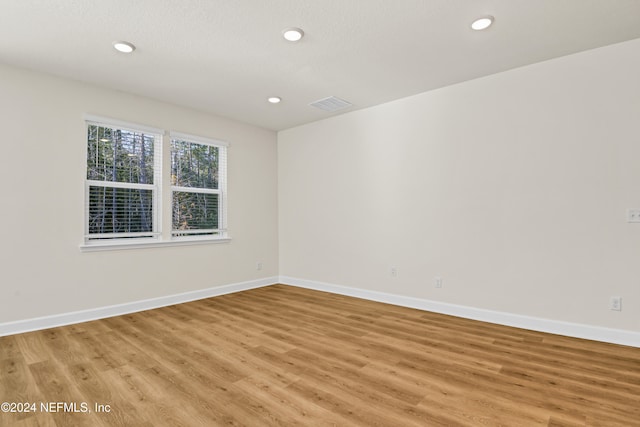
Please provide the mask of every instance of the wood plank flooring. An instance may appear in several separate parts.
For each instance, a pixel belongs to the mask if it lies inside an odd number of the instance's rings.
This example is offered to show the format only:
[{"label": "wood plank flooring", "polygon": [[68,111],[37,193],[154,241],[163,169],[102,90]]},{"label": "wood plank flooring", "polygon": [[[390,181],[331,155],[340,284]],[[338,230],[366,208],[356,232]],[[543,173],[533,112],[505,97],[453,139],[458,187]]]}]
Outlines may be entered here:
[{"label": "wood plank flooring", "polygon": [[[0,338],[0,402],[37,403],[36,412],[0,413],[0,426],[272,426],[640,426],[640,349],[582,340],[511,328],[282,285],[277,285],[169,307],[75,325]],[[44,411],[42,404],[59,412]],[[77,405],[57,407],[58,402]],[[97,413],[96,404],[104,405]]]}]

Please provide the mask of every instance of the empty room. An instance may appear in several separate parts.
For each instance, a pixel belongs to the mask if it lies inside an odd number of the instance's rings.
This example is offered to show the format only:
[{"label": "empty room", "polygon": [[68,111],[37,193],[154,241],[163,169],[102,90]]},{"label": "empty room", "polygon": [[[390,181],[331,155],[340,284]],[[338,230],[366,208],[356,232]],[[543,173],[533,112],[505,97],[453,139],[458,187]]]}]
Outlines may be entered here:
[{"label": "empty room", "polygon": [[0,0],[0,122],[2,126],[0,221],[0,427],[123,426],[640,426],[640,0],[183,0],[54,0]]}]

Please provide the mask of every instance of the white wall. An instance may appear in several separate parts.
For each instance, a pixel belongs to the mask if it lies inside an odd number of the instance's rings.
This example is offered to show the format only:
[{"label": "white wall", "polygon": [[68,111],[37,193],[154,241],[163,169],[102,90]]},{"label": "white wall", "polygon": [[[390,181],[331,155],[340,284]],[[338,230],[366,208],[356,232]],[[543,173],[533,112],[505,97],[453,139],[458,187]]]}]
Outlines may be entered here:
[{"label": "white wall", "polygon": [[[278,269],[277,220],[277,176],[276,133],[199,112],[131,95],[15,68],[0,66],[0,117],[1,129],[0,180],[2,187],[0,198],[0,323],[118,304],[276,276]],[[86,157],[85,113],[229,141],[228,205],[230,243],[180,247],[168,247],[106,252],[80,253],[79,246],[83,241],[84,178]],[[256,261],[263,261],[263,271],[256,271]]]},{"label": "white wall", "polygon": [[[284,276],[560,321],[640,332],[640,224],[626,224],[626,209],[640,206],[640,39],[532,65],[283,131],[278,134],[280,274]],[[623,310],[615,313],[607,308],[611,295],[623,296]],[[433,276],[443,276],[443,289],[434,289]],[[398,278],[390,277],[389,268],[398,268]]]}]

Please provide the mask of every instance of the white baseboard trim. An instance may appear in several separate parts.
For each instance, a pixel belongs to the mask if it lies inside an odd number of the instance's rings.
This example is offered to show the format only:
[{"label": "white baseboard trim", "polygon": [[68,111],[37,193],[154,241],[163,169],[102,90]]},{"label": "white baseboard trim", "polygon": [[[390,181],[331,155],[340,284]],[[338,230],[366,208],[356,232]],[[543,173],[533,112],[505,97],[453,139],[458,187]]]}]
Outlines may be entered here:
[{"label": "white baseboard trim", "polygon": [[0,323],[0,336],[11,335],[73,324],[121,315],[193,301],[266,286],[278,283],[278,277],[267,278],[193,291],[149,299],[79,311],[72,312],[16,321],[4,323]]},{"label": "white baseboard trim", "polygon": [[149,299],[79,311],[10,322],[0,323],[0,336],[11,335],[90,321],[188,302],[243,291],[268,286],[278,283],[337,294],[460,317],[492,323],[567,336],[630,346],[640,348],[640,332],[608,328],[560,321],[476,308],[411,297],[332,284],[284,276],[261,279]]},{"label": "white baseboard trim", "polygon": [[608,328],[560,321],[476,308],[411,297],[361,289],[284,276],[280,276],[279,283],[310,289],[322,291],[396,305],[492,323],[572,337],[618,344],[640,348],[640,332]]}]

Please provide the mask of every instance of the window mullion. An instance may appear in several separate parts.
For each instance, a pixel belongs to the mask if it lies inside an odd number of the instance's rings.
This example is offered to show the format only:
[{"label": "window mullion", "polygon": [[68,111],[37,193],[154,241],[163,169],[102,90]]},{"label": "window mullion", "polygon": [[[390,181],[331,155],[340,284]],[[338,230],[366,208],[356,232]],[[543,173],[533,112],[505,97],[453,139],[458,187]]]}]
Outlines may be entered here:
[{"label": "window mullion", "polygon": [[[161,227],[161,233],[162,239],[167,241],[171,239],[172,223],[172,191],[161,191],[158,198],[161,202],[161,207],[158,211],[160,216],[158,220]],[[161,163],[160,183],[162,184],[161,188],[170,188],[171,182],[171,151],[169,134],[165,132],[161,139],[162,154]]]}]

